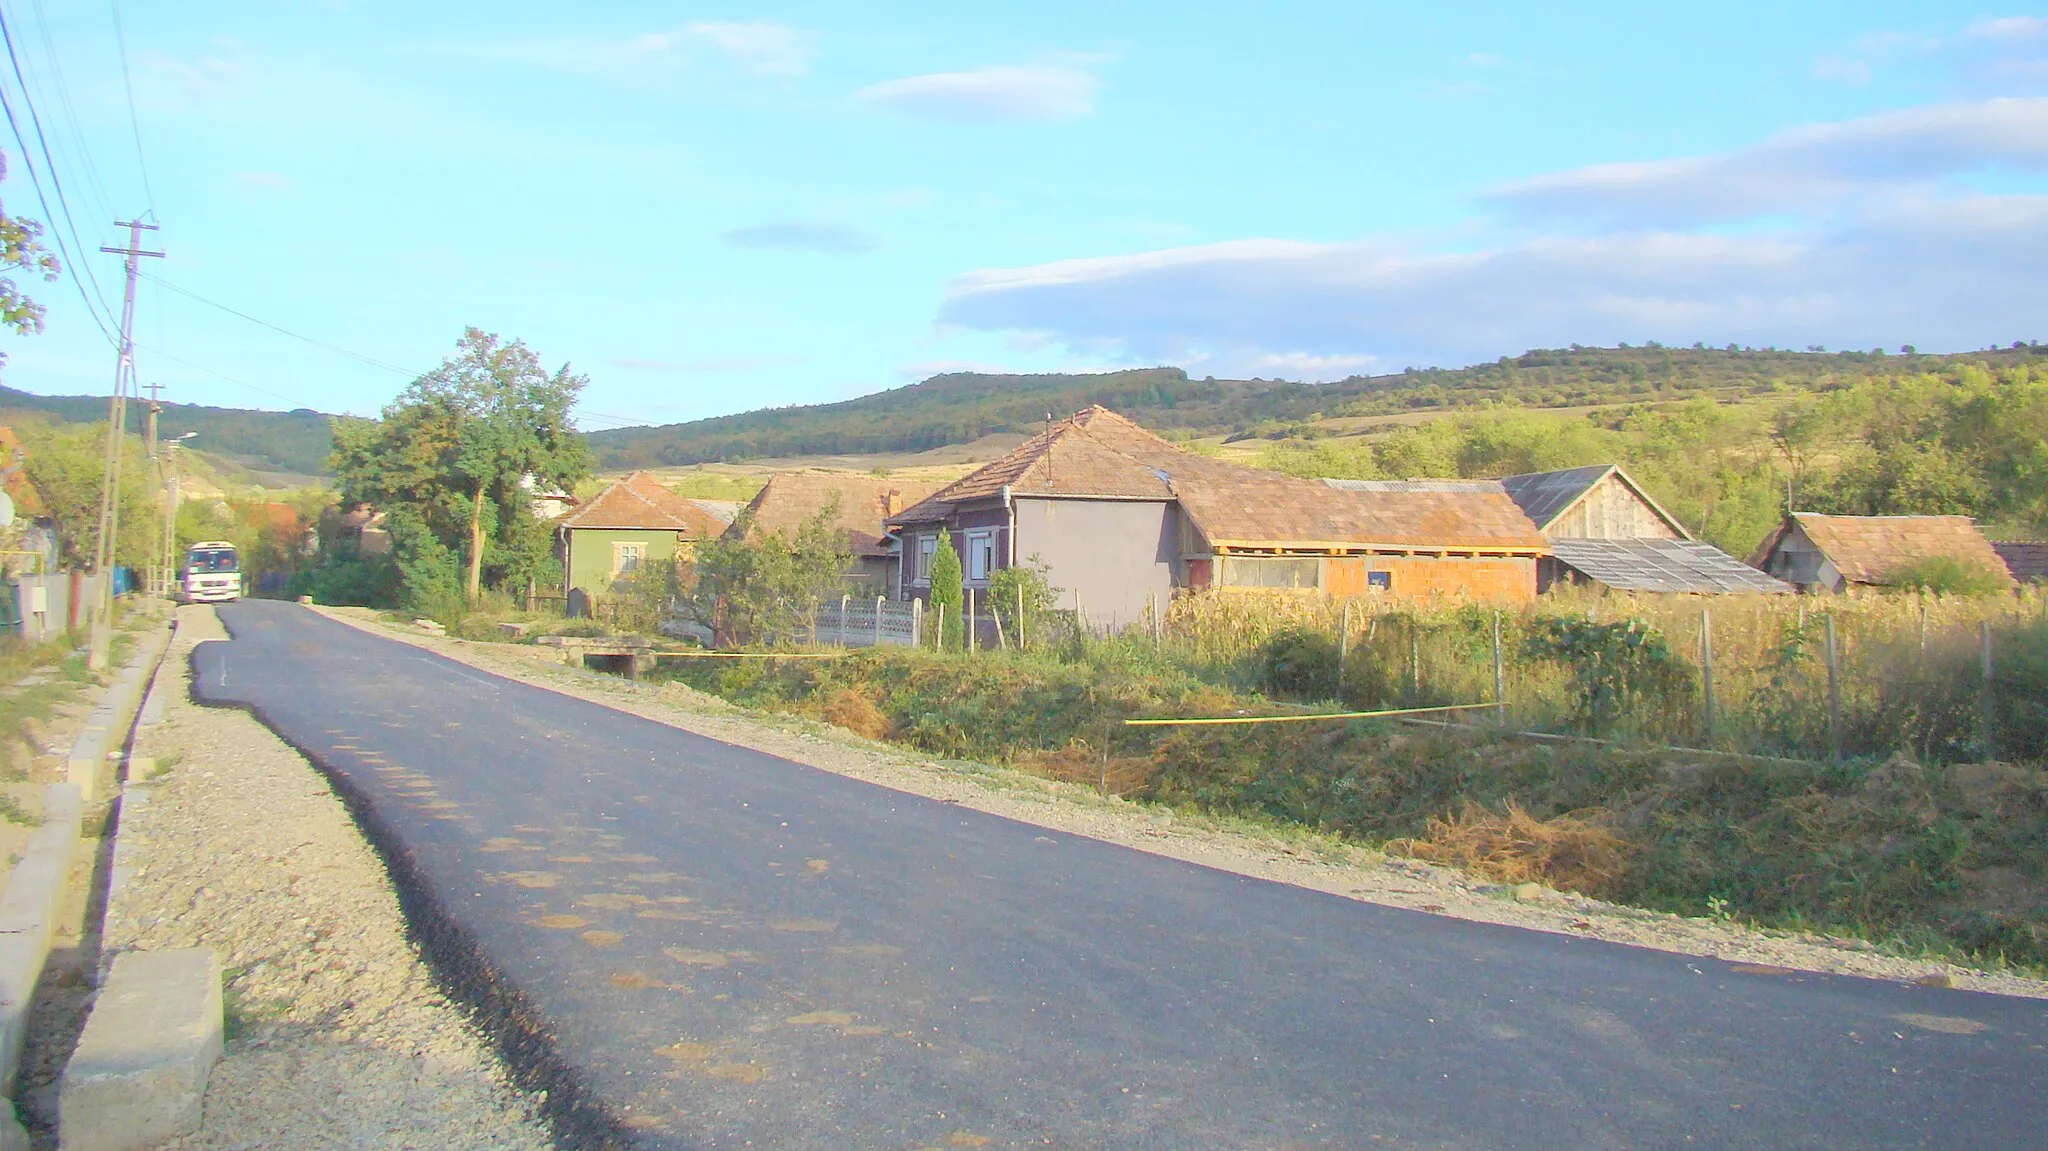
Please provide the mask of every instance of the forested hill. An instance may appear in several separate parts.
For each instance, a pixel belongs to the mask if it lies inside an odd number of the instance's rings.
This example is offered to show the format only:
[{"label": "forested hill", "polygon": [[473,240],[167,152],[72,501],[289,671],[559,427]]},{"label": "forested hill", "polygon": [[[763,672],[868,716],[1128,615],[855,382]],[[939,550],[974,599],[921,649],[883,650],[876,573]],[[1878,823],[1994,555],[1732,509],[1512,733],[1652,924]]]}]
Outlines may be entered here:
[{"label": "forested hill", "polygon": [[2048,356],[2048,344],[1936,356],[1898,353],[1648,347],[1543,349],[1463,369],[1423,369],[1314,385],[1271,380],[1192,379],[1179,368],[1158,368],[1085,375],[946,374],[909,386],[834,404],[770,409],[685,423],[598,431],[588,436],[605,469],[773,457],[921,451],[1002,432],[1028,432],[1041,425],[1048,412],[1061,416],[1092,403],[1104,404],[1162,432],[1261,434],[1313,417],[1364,416],[1509,402],[1531,407],[1561,407],[1740,392],[1841,385],[1879,376],[1932,371],[1960,361],[1999,366]]},{"label": "forested hill", "polygon": [[[195,446],[259,471],[278,471],[309,475],[325,475],[332,445],[330,416],[307,409],[280,412],[165,403],[159,419],[160,434],[169,437],[197,430]],[[15,412],[34,413],[59,423],[105,422],[109,403],[106,396],[40,396],[0,385],[0,423],[7,423]],[[147,401],[128,404],[128,428],[139,434],[146,429]]]}]

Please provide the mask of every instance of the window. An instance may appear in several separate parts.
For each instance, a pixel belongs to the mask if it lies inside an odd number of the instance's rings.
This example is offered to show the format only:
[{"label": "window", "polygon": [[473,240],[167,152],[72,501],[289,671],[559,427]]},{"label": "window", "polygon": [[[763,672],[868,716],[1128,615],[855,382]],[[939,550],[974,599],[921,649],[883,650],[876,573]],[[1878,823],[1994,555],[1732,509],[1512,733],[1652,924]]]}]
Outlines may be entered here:
[{"label": "window", "polygon": [[1383,594],[1391,591],[1391,571],[1367,571],[1367,590],[1369,594]]},{"label": "window", "polygon": [[1314,589],[1319,587],[1320,562],[1316,558],[1284,556],[1232,556],[1221,557],[1218,583],[1225,586],[1272,588]]},{"label": "window", "polygon": [[645,556],[645,545],[640,543],[613,543],[613,578],[617,579],[631,574],[637,570]]},{"label": "window", "polygon": [[995,550],[995,532],[991,529],[969,531],[966,538],[967,581],[986,581],[996,567]]},{"label": "window", "polygon": [[933,561],[937,546],[937,536],[918,536],[915,570],[913,574],[913,583],[926,584],[930,579]]}]

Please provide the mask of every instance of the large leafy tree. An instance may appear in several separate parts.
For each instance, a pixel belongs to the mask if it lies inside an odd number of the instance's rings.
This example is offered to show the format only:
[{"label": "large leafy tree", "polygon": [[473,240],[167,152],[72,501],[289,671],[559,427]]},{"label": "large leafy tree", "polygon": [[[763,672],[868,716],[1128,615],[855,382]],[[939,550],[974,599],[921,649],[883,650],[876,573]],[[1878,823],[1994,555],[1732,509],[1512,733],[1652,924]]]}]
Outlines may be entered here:
[{"label": "large leafy tree", "polygon": [[757,529],[751,510],[745,511],[725,538],[698,543],[684,610],[714,632],[714,641],[722,645],[742,645],[791,639],[801,633],[820,603],[840,597],[851,556],[844,534],[834,526],[838,510],[836,499],[791,534]]},{"label": "large leafy tree", "polygon": [[415,608],[438,613],[456,611],[461,601],[474,599],[484,584],[519,586],[527,581],[554,582],[549,532],[529,511],[534,488],[571,488],[590,473],[590,455],[569,414],[587,380],[564,366],[550,374],[527,346],[470,327],[459,342],[457,354],[407,387],[375,421],[350,420],[337,423],[332,465],[345,507],[373,506],[385,511],[408,599]]}]

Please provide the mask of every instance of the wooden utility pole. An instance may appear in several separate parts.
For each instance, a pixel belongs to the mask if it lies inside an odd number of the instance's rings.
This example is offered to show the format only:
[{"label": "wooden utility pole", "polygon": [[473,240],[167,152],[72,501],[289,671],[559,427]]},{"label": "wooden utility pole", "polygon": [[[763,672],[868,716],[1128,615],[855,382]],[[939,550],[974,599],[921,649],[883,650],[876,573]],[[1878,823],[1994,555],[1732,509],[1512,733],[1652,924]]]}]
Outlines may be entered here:
[{"label": "wooden utility pole", "polygon": [[1704,740],[1707,747],[1711,748],[1715,737],[1716,723],[1716,699],[1715,695],[1713,641],[1710,610],[1703,609],[1701,616],[1701,651],[1703,698]]},{"label": "wooden utility pole", "polygon": [[101,246],[101,253],[124,255],[126,279],[115,380],[110,405],[110,419],[103,463],[102,492],[94,570],[97,585],[91,620],[88,666],[96,671],[107,666],[110,648],[113,593],[112,564],[115,554],[114,538],[119,530],[118,504],[126,399],[134,375],[132,331],[139,259],[145,257],[161,258],[165,253],[141,250],[141,232],[158,230],[158,226],[131,219],[115,223],[130,230],[130,243],[124,248]]}]

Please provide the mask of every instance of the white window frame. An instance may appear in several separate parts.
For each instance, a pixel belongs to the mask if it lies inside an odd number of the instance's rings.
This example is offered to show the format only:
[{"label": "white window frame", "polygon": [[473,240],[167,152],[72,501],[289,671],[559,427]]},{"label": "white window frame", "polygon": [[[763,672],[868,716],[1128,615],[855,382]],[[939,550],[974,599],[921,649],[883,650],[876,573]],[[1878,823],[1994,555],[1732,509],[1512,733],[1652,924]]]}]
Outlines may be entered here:
[{"label": "white window frame", "polygon": [[938,538],[936,534],[916,536],[915,567],[912,582],[920,586],[927,586],[930,581],[932,564],[937,550]]},{"label": "white window frame", "polygon": [[614,541],[612,545],[612,579],[617,580],[633,573],[645,562],[647,557],[645,542],[636,542]]},{"label": "white window frame", "polygon": [[995,530],[991,528],[971,530],[966,535],[967,570],[966,579],[970,582],[986,582],[993,573],[996,559]]}]

